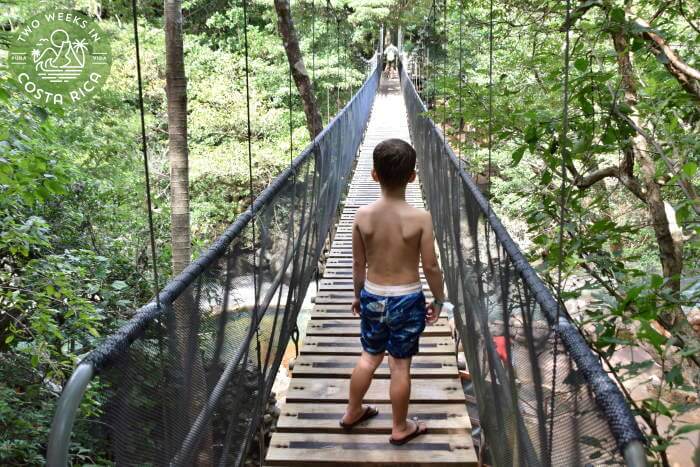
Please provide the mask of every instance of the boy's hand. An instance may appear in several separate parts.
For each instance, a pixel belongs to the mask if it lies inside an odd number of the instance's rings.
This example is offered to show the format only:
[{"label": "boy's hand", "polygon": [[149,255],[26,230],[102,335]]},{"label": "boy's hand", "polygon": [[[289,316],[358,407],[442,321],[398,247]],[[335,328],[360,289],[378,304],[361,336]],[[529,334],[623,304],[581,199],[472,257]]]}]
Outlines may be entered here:
[{"label": "boy's hand", "polygon": [[439,305],[433,302],[426,307],[427,311],[426,316],[426,320],[427,324],[431,325],[435,323],[439,318],[440,313],[442,309],[442,305]]},{"label": "boy's hand", "polygon": [[351,308],[353,315],[358,316],[360,316],[361,305],[360,304],[360,300],[357,296],[353,300],[352,304],[352,308]]}]

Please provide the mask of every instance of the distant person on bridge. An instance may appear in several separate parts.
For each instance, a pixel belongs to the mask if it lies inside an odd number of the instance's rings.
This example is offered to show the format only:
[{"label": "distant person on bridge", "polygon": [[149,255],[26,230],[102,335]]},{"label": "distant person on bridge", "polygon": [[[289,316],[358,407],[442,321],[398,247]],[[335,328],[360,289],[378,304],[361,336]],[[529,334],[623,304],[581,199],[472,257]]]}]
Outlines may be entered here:
[{"label": "distant person on bridge", "polygon": [[[435,251],[431,215],[426,211],[412,207],[405,199],[406,185],[415,180],[416,153],[411,145],[401,139],[390,139],[382,142],[374,148],[372,178],[381,184],[382,197],[373,203],[362,207],[356,213],[352,234],[354,298],[351,311],[361,317],[361,340],[363,352],[352,374],[348,406],[340,424],[347,430],[379,413],[375,408],[362,405],[362,401],[371,383],[374,373],[388,351],[391,377],[390,390],[393,424],[390,443],[401,446],[417,436],[427,433],[426,423],[407,419],[411,385],[410,372],[411,359],[419,351],[419,337],[426,325],[437,321],[444,300],[443,279]],[[427,306],[419,274],[419,265],[421,261],[424,273],[435,300]]]},{"label": "distant person on bridge", "polygon": [[397,62],[399,51],[397,47],[392,44],[390,44],[385,51],[385,60],[384,71],[388,77],[391,77],[393,71],[395,72],[397,69]]}]

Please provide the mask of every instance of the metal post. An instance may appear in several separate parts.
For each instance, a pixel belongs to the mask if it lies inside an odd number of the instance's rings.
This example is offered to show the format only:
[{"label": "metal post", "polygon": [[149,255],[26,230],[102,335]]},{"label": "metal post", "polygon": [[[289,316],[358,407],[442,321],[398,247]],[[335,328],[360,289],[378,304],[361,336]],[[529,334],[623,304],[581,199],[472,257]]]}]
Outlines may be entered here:
[{"label": "metal post", "polygon": [[402,28],[399,24],[398,28],[397,39],[397,45],[399,52],[400,57],[403,51],[403,33]]},{"label": "metal post", "polygon": [[645,450],[643,444],[639,441],[631,441],[625,446],[624,451],[624,456],[625,462],[628,467],[647,467],[647,462]]},{"label": "metal post", "polygon": [[384,26],[383,23],[380,27],[379,38],[379,43],[378,50],[380,55],[383,55],[384,47]]},{"label": "metal post", "polygon": [[94,369],[91,364],[83,363],[77,367],[66,384],[60,397],[52,423],[49,438],[47,453],[47,467],[64,467],[68,465],[69,446],[74,422],[84,394],[94,374]]}]

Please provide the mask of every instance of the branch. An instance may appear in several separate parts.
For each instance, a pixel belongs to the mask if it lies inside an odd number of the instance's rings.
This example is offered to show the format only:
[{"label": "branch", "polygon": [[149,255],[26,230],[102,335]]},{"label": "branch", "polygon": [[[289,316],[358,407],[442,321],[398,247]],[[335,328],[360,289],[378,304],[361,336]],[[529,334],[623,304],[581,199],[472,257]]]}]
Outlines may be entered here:
[{"label": "branch", "polygon": [[564,23],[560,28],[560,32],[565,32],[568,30],[593,7],[599,7],[603,8],[603,2],[600,0],[585,0],[570,14],[569,21]]},{"label": "branch", "polygon": [[700,28],[693,23],[687,16],[683,8],[683,0],[679,0],[678,5],[679,3],[679,10],[681,14],[686,21],[691,27],[693,29],[699,34],[700,34]]},{"label": "branch", "polygon": [[687,92],[691,94],[694,98],[700,101],[700,72],[687,64],[681,60],[663,38],[653,31],[647,22],[639,18],[635,18],[632,23],[641,30],[641,37],[648,42],[652,51],[657,58],[667,69]]},{"label": "branch", "polygon": [[298,38],[291,14],[291,9],[289,0],[275,0],[274,3],[278,18],[277,25],[279,33],[282,39],[293,78],[300,95],[303,103],[303,107],[307,122],[307,127],[312,141],[322,130],[323,128],[322,120],[311,80],[304,65],[303,57],[300,48]]},{"label": "branch", "polygon": [[[668,158],[658,142],[653,138],[642,128],[626,115],[619,111],[619,110],[616,106],[614,109],[615,114],[629,125],[640,135],[646,140],[649,145],[653,146],[666,165],[671,170],[675,170],[674,166]],[[700,215],[700,199],[697,195],[692,184],[688,184],[686,179],[682,177],[677,177],[678,181],[678,185],[685,194],[692,202],[691,203],[696,214]]]},{"label": "branch", "polygon": [[618,178],[619,172],[619,168],[614,166],[610,166],[595,171],[588,175],[583,177],[579,176],[574,181],[575,187],[582,189],[586,189],[590,187],[599,181],[611,177]]}]

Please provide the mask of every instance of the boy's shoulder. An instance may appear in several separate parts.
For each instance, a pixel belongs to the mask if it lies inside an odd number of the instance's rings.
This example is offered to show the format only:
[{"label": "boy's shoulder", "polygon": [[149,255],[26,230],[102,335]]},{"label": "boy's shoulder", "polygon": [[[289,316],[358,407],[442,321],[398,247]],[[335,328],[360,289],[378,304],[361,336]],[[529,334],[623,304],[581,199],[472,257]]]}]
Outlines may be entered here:
[{"label": "boy's shoulder", "polygon": [[[429,211],[406,204],[401,210],[410,217],[422,221],[433,222]],[[355,215],[355,219],[356,221],[374,212],[381,212],[387,208],[378,201],[359,207]]]}]

